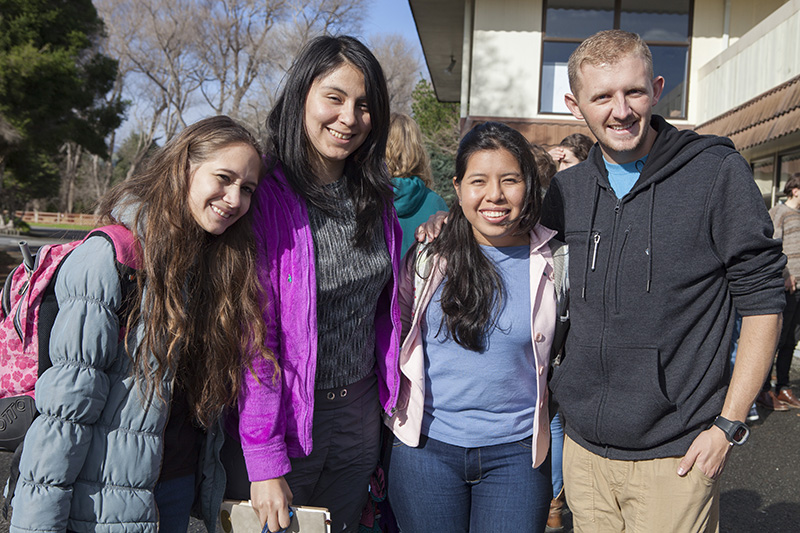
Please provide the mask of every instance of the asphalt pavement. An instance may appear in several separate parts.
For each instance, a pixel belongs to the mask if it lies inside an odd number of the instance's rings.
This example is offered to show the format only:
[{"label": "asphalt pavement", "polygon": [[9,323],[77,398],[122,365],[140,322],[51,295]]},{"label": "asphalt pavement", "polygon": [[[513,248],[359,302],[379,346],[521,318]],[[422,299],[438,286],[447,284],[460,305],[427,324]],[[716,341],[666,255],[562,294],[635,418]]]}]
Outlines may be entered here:
[{"label": "asphalt pavement", "polygon": [[[759,408],[760,420],[751,424],[750,440],[743,447],[734,447],[730,455],[722,477],[720,511],[720,531],[724,533],[800,533],[800,410],[794,409],[787,412],[772,412]],[[36,227],[35,234],[23,238],[34,248],[46,243],[56,241],[65,242],[81,238],[84,232],[46,231]],[[800,359],[796,353],[792,367],[791,376],[793,387],[796,393],[800,394]],[[0,251],[15,251],[20,237],[0,235]],[[0,452],[0,481],[4,484],[8,474],[11,453]],[[193,519],[188,533],[202,533],[207,530],[200,521]],[[0,516],[0,533],[8,532],[8,521]],[[568,513],[565,517],[565,533],[571,532],[571,517]]]}]

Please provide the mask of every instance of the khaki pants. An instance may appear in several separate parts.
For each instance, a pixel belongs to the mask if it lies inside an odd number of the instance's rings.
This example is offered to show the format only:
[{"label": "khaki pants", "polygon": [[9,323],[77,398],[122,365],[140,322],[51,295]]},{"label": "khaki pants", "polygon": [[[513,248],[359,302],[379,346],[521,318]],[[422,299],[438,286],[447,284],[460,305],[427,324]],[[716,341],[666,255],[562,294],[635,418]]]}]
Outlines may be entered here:
[{"label": "khaki pants", "polygon": [[611,532],[640,533],[649,532],[680,533],[699,532],[710,533],[719,531],[719,481],[711,480],[695,466],[685,477],[679,477],[676,472],[681,458],[675,457],[638,461],[623,461],[604,458],[589,452],[566,436],[563,454],[564,485],[568,506],[573,511],[574,533]]}]

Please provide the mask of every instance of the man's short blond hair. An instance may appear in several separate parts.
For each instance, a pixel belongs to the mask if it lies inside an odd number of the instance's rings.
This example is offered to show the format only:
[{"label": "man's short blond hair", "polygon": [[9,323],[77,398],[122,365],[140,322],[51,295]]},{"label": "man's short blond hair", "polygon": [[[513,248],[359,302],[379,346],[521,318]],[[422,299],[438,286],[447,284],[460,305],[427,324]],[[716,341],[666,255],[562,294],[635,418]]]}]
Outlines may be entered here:
[{"label": "man's short blond hair", "polygon": [[604,64],[613,65],[625,57],[632,55],[638,55],[645,61],[648,74],[650,79],[654,78],[653,69],[652,54],[648,46],[638,34],[616,29],[599,32],[584,40],[571,55],[568,62],[568,72],[570,88],[573,95],[577,95],[580,87],[579,80],[580,70],[585,63],[595,66]]}]

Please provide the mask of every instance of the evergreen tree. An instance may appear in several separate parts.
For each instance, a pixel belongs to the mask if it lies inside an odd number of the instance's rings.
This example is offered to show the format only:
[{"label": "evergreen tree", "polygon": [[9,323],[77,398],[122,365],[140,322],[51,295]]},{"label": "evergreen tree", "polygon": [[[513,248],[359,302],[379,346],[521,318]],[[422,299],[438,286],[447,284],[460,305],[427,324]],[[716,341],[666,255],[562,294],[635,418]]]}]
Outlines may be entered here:
[{"label": "evergreen tree", "polygon": [[[58,167],[56,163],[59,149],[64,143],[74,142],[92,153],[107,157],[105,137],[120,125],[125,105],[120,99],[109,103],[102,98],[112,87],[117,71],[117,61],[100,52],[103,35],[103,24],[90,0],[0,0],[0,114],[19,136],[19,141],[0,150],[0,187],[6,207],[12,208],[29,198],[58,191]],[[12,197],[17,205],[8,205]]]},{"label": "evergreen tree", "polygon": [[434,183],[433,190],[439,194],[449,205],[456,196],[452,184],[452,179],[455,174],[455,157],[458,147],[460,128],[460,111],[458,103],[445,103],[438,100],[430,83],[424,79],[420,79],[412,93],[412,114],[421,129],[430,158]]}]

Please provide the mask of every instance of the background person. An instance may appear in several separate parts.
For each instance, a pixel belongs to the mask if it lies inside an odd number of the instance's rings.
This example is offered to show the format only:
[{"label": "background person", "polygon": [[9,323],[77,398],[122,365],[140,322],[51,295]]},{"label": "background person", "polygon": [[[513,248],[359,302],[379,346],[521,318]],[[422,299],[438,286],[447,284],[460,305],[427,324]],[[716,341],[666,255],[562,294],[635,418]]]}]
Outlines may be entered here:
[{"label": "background person", "polygon": [[419,532],[544,531],[551,494],[548,449],[547,379],[556,308],[550,240],[554,233],[537,224],[541,195],[535,162],[524,136],[507,126],[490,121],[473,128],[460,142],[453,181],[458,199],[438,240],[407,255],[399,289],[405,337],[400,360],[402,379],[400,397],[405,399],[396,413],[384,419],[396,435],[388,470],[389,499],[401,530]]},{"label": "background person", "polygon": [[770,410],[785,411],[789,408],[800,409],[800,400],[795,396],[789,383],[789,374],[795,347],[800,339],[800,295],[797,291],[797,278],[800,274],[800,173],[796,173],[789,178],[784,188],[784,192],[787,196],[785,202],[777,204],[769,211],[774,227],[774,237],[782,241],[783,252],[787,257],[787,263],[783,273],[786,305],[783,312],[783,322],[774,365],[776,377],[776,384],[773,392],[770,381],[771,370],[767,375],[762,389],[757,398],[757,403]]},{"label": "background person", "polygon": [[[584,119],[598,141],[583,164],[558,172],[544,201],[542,224],[558,231],[570,247],[571,324],[564,362],[555,369],[550,385],[566,421],[563,480],[576,531],[716,531],[719,517],[719,478],[732,442],[741,442],[748,430],[743,422],[767,372],[777,340],[784,301],[781,274],[785,261],[750,168],[728,139],[678,130],[652,112],[663,91],[664,79],[653,75],[651,52],[638,35],[616,29],[595,34],[578,47],[567,63],[572,94],[565,95],[567,106],[576,118]],[[743,315],[736,365],[728,386],[729,351],[735,308]]]},{"label": "background person", "polygon": [[594,143],[588,136],[580,133],[577,133],[566,136],[557,146],[550,149],[549,152],[557,164],[560,171],[578,164],[586,159],[590,150]]},{"label": "background person", "polygon": [[546,192],[552,178],[558,170],[555,162],[552,157],[545,148],[540,145],[534,143],[530,143],[529,146],[535,160],[540,181],[542,191]]},{"label": "background person", "polygon": [[414,232],[418,226],[427,220],[429,216],[438,211],[447,211],[447,206],[444,200],[429,188],[433,185],[429,157],[422,141],[422,134],[417,124],[410,116],[400,113],[392,113],[387,144],[386,161],[394,189],[394,205],[402,231],[401,256],[415,243]]},{"label": "background person", "polygon": [[[224,406],[234,403],[241,385],[242,367],[261,362],[268,381],[276,370],[272,356],[262,347],[266,329],[260,318],[260,295],[248,209],[264,169],[254,137],[226,116],[217,116],[187,127],[153,156],[142,171],[112,189],[99,206],[104,222],[128,226],[141,247],[141,267],[137,272],[129,317],[121,316],[123,294],[113,244],[104,238],[90,237],[65,259],[57,276],[55,290],[59,308],[52,331],[50,353],[53,364],[37,381],[37,406],[41,414],[27,432],[13,506],[10,531],[100,531],[129,528],[146,532],[187,530],[191,506],[197,499],[209,531],[214,531],[226,481],[218,455],[223,440],[218,420]],[[121,327],[130,333],[120,340]]]},{"label": "background person", "polygon": [[229,496],[251,500],[262,522],[273,532],[289,525],[288,504],[328,507],[332,515],[332,531],[356,531],[368,496],[368,483],[379,458],[380,411],[390,412],[397,405],[400,314],[396,298],[400,256],[400,229],[392,205],[393,194],[385,162],[386,143],[389,127],[389,100],[384,75],[376,58],[363,44],[354,38],[325,36],[314,39],[297,55],[267,123],[269,137],[267,158],[274,166],[255,196],[259,202],[254,217],[261,280],[268,294],[264,319],[270,332],[267,345],[282,366],[281,379],[272,383],[269,366],[257,365],[255,375],[244,369],[245,386],[240,396],[238,433],[245,457],[230,438],[224,455],[229,475]]}]

